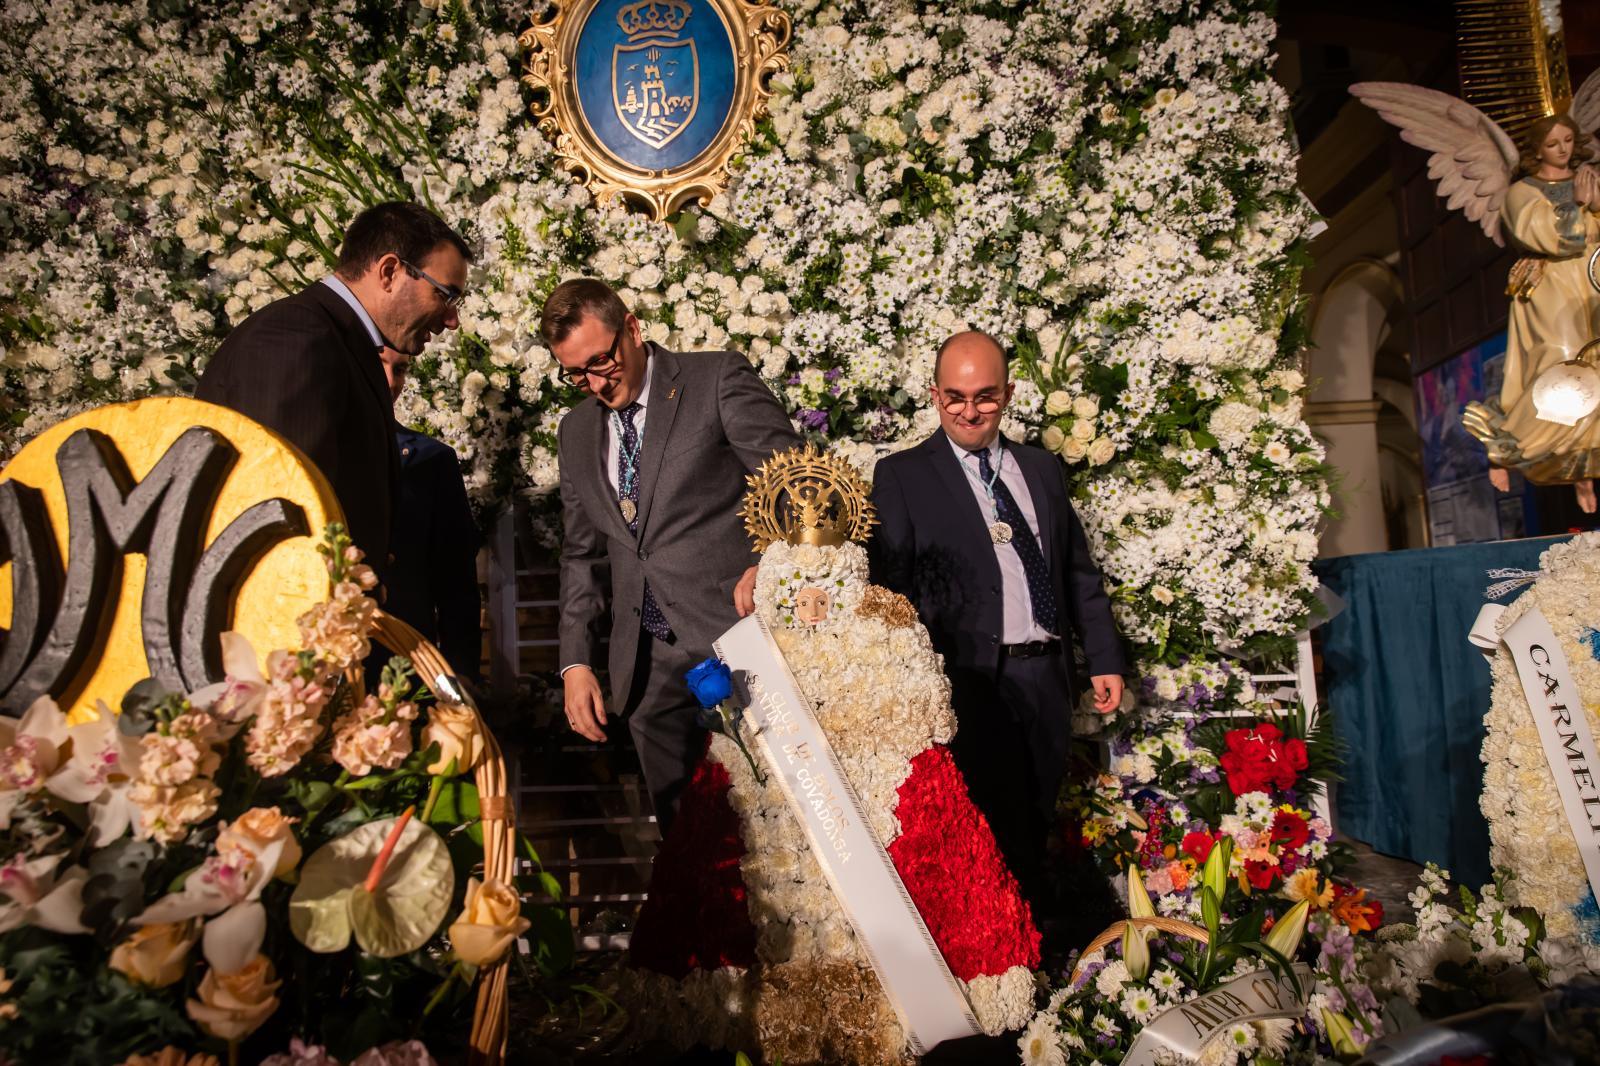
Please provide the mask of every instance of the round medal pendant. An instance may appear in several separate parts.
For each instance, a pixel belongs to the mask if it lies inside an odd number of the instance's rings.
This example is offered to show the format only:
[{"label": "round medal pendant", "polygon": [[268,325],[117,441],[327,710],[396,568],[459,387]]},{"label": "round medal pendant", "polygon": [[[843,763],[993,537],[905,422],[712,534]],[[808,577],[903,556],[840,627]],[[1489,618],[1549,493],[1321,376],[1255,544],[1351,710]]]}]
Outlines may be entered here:
[{"label": "round medal pendant", "polygon": [[998,545],[1008,544],[1012,539],[1013,533],[1012,527],[1005,521],[996,521],[988,527],[992,542]]},{"label": "round medal pendant", "polygon": [[636,520],[637,514],[637,505],[634,500],[627,498],[620,499],[620,510],[625,522],[631,525]]}]

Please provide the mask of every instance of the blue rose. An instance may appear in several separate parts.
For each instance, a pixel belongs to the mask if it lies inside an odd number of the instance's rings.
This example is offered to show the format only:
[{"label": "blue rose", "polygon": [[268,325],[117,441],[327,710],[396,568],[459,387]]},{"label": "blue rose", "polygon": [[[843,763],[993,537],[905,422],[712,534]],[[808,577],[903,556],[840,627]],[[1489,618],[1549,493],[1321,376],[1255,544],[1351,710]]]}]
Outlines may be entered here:
[{"label": "blue rose", "polygon": [[688,687],[703,708],[712,709],[732,695],[732,678],[729,666],[715,657],[706,659],[691,669],[686,676]]}]

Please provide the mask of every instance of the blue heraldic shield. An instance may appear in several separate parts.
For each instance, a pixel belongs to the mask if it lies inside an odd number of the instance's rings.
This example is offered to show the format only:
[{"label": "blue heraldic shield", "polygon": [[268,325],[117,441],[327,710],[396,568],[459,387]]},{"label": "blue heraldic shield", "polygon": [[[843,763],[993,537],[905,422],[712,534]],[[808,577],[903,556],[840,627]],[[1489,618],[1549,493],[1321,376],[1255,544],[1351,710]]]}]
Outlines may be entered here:
[{"label": "blue heraldic shield", "polygon": [[713,143],[730,118],[737,74],[732,35],[715,5],[700,0],[641,0],[626,4],[613,0],[600,0],[588,13],[578,36],[574,67],[577,100],[585,122],[606,151],[623,163],[648,171],[667,171],[693,162]]}]

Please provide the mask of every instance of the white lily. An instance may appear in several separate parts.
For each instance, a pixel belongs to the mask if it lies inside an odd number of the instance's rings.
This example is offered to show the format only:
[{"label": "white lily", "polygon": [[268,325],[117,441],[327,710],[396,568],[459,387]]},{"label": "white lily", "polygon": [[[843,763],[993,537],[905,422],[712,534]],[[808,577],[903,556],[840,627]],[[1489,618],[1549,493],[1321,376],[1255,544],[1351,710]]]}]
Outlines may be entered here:
[{"label": "white lily", "polygon": [[67,743],[69,735],[65,716],[50,697],[42,696],[34,702],[19,721],[0,717],[0,831],[9,828],[12,813],[17,804],[43,786],[59,765],[61,748]]},{"label": "white lily", "polygon": [[64,855],[52,854],[29,860],[19,854],[0,866],[0,896],[6,899],[0,903],[0,934],[30,924],[52,931],[67,934],[82,934],[92,931],[81,923],[83,886],[88,873],[80,867],[72,867],[58,878],[54,872]]},{"label": "white lily", "polygon": [[138,738],[121,734],[115,716],[102,701],[96,705],[97,717],[70,727],[71,750],[68,760],[44,783],[50,792],[70,802],[86,804],[89,810],[90,824],[88,839],[89,846],[100,847],[121,836],[138,813],[130,795],[130,789],[138,769],[140,750]]}]

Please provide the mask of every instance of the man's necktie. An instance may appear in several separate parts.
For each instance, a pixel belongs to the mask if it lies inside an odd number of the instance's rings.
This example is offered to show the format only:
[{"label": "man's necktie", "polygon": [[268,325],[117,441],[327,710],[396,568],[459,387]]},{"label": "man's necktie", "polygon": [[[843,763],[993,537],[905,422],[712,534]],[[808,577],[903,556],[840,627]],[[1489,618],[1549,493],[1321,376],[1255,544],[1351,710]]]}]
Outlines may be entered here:
[{"label": "man's necktie", "polygon": [[[624,515],[632,515],[628,522],[630,531],[637,534],[638,516],[637,507],[639,499],[638,466],[640,439],[634,419],[643,406],[636,402],[619,412],[622,436],[618,453],[618,487],[619,507],[626,500],[633,506],[624,508]],[[656,601],[648,581],[644,580],[643,601],[641,609],[641,626],[656,639],[666,640],[671,637],[671,629]]]},{"label": "man's necktie", "polygon": [[974,453],[978,457],[980,475],[985,485],[992,485],[993,498],[999,520],[1007,523],[1012,529],[1011,544],[1023,563],[1033,617],[1040,627],[1051,633],[1057,633],[1057,608],[1047,565],[1034,535],[1015,499],[1003,479],[994,476],[988,448]]}]

